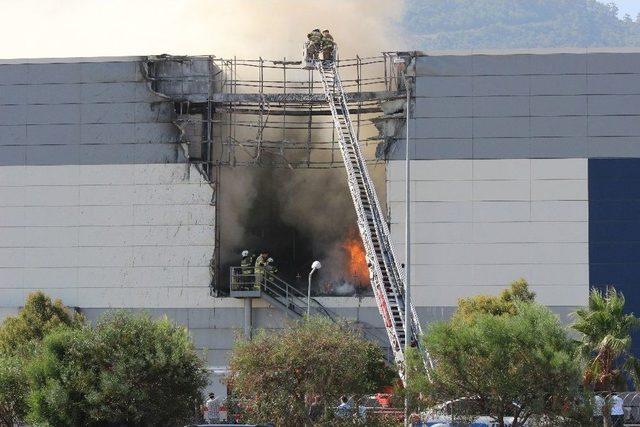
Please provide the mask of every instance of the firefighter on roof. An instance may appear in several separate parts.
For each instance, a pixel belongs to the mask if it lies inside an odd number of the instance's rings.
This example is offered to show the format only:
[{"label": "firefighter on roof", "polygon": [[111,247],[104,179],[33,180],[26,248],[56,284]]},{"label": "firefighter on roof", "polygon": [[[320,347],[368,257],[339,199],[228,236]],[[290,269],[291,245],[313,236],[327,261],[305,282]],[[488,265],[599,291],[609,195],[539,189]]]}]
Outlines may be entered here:
[{"label": "firefighter on roof", "polygon": [[314,59],[315,60],[319,59],[319,54],[321,49],[322,35],[319,29],[315,29],[307,35],[308,39],[307,55],[307,59],[310,60]]},{"label": "firefighter on roof", "polygon": [[334,61],[334,51],[336,44],[333,38],[328,29],[324,29],[322,33],[321,46],[323,54],[323,62],[330,62]]}]

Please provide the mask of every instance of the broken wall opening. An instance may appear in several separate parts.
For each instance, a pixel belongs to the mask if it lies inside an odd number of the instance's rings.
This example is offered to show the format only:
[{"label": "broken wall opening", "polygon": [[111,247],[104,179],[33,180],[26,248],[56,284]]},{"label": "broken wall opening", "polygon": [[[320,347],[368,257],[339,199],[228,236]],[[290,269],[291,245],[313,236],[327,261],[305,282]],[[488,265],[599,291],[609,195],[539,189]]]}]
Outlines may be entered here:
[{"label": "broken wall opening", "polygon": [[[212,259],[212,290],[215,295],[226,295],[229,285],[229,267],[239,263],[241,250],[247,249],[255,253],[262,249],[269,250],[285,280],[304,289],[311,262],[318,258],[325,267],[318,272],[316,294],[352,294],[369,291],[368,275],[363,277],[361,265],[351,262],[351,258],[358,258],[360,242],[340,151],[321,82],[313,70],[302,70],[300,61],[257,59],[253,60],[221,59],[212,57],[180,58],[163,56],[154,58],[147,63],[152,88],[173,100],[176,111],[176,124],[182,131],[181,141],[190,163],[195,164],[215,188],[214,203],[216,211],[216,252]],[[341,60],[337,63],[350,106],[351,115],[361,146],[382,201],[387,200],[384,196],[385,163],[383,158],[376,156],[376,148],[384,139],[373,121],[382,115],[385,103],[403,99],[393,52],[382,56]]]}]

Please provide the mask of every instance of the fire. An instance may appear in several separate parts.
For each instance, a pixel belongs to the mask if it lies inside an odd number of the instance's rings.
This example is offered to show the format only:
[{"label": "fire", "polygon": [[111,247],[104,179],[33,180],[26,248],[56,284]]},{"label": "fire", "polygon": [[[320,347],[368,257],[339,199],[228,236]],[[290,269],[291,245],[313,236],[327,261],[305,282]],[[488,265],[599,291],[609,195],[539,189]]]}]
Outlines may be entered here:
[{"label": "fire", "polygon": [[369,279],[369,271],[366,262],[366,257],[363,245],[359,235],[356,230],[351,230],[345,241],[342,243],[342,247],[345,253],[345,260],[348,276],[346,279],[350,281],[354,279],[355,285],[368,286],[370,282]]}]

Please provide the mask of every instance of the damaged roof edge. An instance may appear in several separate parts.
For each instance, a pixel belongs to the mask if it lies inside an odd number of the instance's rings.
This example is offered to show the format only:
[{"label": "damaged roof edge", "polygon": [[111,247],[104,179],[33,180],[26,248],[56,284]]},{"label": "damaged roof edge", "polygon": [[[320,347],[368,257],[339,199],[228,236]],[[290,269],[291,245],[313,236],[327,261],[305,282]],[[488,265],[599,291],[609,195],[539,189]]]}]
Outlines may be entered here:
[{"label": "damaged roof edge", "polygon": [[[427,50],[387,51],[382,53],[411,53],[417,56],[428,56],[447,55],[458,56],[481,55],[504,55],[525,54],[538,55],[551,54],[578,54],[601,53],[640,53],[640,47],[590,47],[586,48],[572,47],[566,47],[564,48],[535,48],[513,49],[486,49],[464,50]],[[212,57],[219,59],[214,55],[181,55],[159,54],[147,54],[149,55],[113,56],[81,57],[25,58],[0,58],[0,65],[9,64],[24,64],[85,63],[110,62],[129,62],[145,60],[151,57],[173,56],[177,58],[203,58]]]}]

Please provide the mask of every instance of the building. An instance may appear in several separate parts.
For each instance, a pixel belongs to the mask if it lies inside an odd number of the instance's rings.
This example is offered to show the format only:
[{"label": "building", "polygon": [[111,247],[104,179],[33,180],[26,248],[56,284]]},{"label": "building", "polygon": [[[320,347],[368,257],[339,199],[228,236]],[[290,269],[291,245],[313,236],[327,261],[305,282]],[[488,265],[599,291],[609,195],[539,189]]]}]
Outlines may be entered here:
[{"label": "building", "polygon": [[[232,105],[234,66],[205,57],[130,57],[41,60],[6,60],[0,62],[0,317],[16,313],[29,292],[39,289],[80,310],[91,320],[109,308],[144,309],[155,315],[165,314],[188,327],[216,376],[222,374],[236,333],[245,327],[246,301],[224,296],[219,229],[226,223],[216,224],[225,199],[216,197],[226,182],[217,180],[222,158],[232,151],[215,145],[218,139],[235,133],[234,121],[219,121],[216,115],[243,108],[263,122],[265,98],[274,111],[276,102],[258,87],[252,104]],[[635,187],[640,177],[640,50],[431,53],[413,58],[408,70],[415,73],[410,131],[412,170],[412,295],[423,323],[450,316],[459,297],[497,292],[514,279],[524,276],[542,301],[563,317],[586,302],[589,288],[612,284],[625,293],[630,310],[640,312],[640,295],[634,291],[636,277],[640,277],[640,213]],[[386,197],[394,243],[403,244],[404,192],[404,126],[388,126],[383,129],[386,184]],[[382,323],[372,297],[320,297],[323,304],[342,316],[357,320],[371,333],[383,338]],[[355,94],[361,114],[385,115],[390,123],[403,123],[403,95],[385,79],[382,95]],[[250,312],[254,328],[279,328],[287,316],[263,300],[255,300]],[[295,103],[321,104],[322,97],[286,98],[282,116],[297,116]],[[214,378],[211,386],[221,392],[224,386]],[[396,108],[379,108],[379,99]],[[223,82],[210,76],[232,76]]]}]

